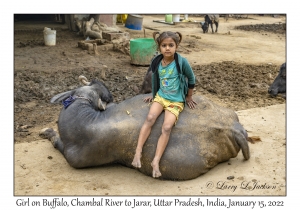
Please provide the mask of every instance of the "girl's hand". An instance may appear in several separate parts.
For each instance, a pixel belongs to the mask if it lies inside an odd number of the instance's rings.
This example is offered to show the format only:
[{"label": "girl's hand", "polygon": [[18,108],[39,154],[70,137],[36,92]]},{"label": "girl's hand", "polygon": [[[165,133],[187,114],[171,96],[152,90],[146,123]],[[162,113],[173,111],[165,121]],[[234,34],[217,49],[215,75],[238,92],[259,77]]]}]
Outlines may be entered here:
[{"label": "girl's hand", "polygon": [[197,104],[192,98],[192,96],[188,96],[187,94],[186,99],[186,104],[190,107],[188,108],[194,109],[195,108]]},{"label": "girl's hand", "polygon": [[153,97],[151,96],[147,97],[142,100],[146,103],[149,103],[153,101]]}]

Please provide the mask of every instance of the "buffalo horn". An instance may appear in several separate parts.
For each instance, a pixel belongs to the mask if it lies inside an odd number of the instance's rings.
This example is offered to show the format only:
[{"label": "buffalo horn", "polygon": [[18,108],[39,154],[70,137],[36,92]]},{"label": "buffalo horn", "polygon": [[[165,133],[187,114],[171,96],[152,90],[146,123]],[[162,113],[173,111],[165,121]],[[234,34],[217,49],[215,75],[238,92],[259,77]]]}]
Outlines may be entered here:
[{"label": "buffalo horn", "polygon": [[103,101],[99,98],[98,102],[98,106],[99,110],[100,110],[102,111],[106,109],[107,102]]},{"label": "buffalo horn", "polygon": [[82,84],[87,85],[91,84],[89,83],[91,82],[88,82],[87,78],[85,76],[81,75],[79,76],[79,80]]}]

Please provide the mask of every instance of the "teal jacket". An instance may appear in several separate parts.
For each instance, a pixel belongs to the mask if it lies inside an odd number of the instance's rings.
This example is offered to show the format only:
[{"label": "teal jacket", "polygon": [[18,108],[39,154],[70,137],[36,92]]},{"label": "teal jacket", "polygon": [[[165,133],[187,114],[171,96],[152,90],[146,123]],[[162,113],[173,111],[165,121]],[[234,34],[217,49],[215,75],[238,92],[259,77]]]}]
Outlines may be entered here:
[{"label": "teal jacket", "polygon": [[[174,58],[175,59],[176,67],[180,76],[180,81],[182,93],[184,99],[184,101],[189,89],[193,89],[195,85],[195,77],[193,71],[186,58],[182,57],[179,53],[175,53]],[[160,81],[158,71],[158,67],[164,55],[160,54],[153,58],[153,59],[150,65],[150,66],[152,73],[152,89],[153,99],[160,87]]]}]

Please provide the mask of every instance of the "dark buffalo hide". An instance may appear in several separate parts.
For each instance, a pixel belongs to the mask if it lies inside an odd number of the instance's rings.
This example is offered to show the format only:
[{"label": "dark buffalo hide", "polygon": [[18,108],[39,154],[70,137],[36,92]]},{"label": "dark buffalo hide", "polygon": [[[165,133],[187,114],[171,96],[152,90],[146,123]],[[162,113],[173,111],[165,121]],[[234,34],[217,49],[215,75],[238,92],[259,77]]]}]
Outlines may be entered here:
[{"label": "dark buffalo hide", "polygon": [[[102,95],[104,86],[98,82],[59,94],[52,98],[51,102],[60,103],[73,96],[74,100],[67,108],[63,107],[58,120],[58,134],[50,128],[43,129],[40,134],[43,138],[48,138],[53,144],[64,156],[70,165],[76,168],[99,166],[112,163],[118,163],[133,168],[131,164],[135,153],[139,133],[150,108],[150,104],[144,103],[143,98],[150,95],[137,95],[118,104],[108,105],[104,111],[100,111],[97,106],[99,98],[105,101]],[[238,117],[234,111],[217,105],[201,95],[194,95],[193,98],[198,104],[196,108],[192,110],[186,106],[180,115],[177,123],[172,130],[169,142],[160,162],[161,179],[186,180],[195,178],[205,173],[218,164],[237,156],[240,150],[246,160],[250,158],[249,148],[247,140],[247,133],[239,121]],[[151,133],[144,146],[141,159],[142,167],[137,170],[147,175],[152,176],[151,162],[155,154],[156,146],[160,134],[164,116],[164,111],[158,118],[152,129]],[[109,91],[103,91],[107,96]]]},{"label": "dark buffalo hide", "polygon": [[268,90],[268,93],[273,97],[277,96],[280,92],[285,99],[286,95],[286,63],[283,63],[280,68],[279,72],[277,76],[273,82],[270,86]]}]

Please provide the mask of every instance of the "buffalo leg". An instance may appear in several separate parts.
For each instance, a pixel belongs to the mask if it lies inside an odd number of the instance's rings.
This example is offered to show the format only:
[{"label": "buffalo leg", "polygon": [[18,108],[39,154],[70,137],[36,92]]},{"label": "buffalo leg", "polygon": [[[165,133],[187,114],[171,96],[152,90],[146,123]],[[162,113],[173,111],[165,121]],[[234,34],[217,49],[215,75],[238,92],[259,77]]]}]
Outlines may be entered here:
[{"label": "buffalo leg", "polygon": [[234,132],[233,134],[235,138],[236,143],[238,144],[242,151],[243,155],[246,161],[247,160],[250,158],[250,154],[248,142],[247,141],[248,135],[247,133],[240,123],[235,123],[234,128]]},{"label": "buffalo leg", "polygon": [[246,138],[241,134],[236,134],[235,139],[237,143],[240,147],[242,151],[243,155],[246,161],[247,160],[250,158],[250,153],[248,144]]},{"label": "buffalo leg", "polygon": [[216,28],[215,32],[217,33],[218,29],[218,22],[215,22]]},{"label": "buffalo leg", "polygon": [[212,33],[214,33],[213,26],[213,21],[211,24]]},{"label": "buffalo leg", "polygon": [[45,139],[46,139],[50,140],[53,146],[57,149],[63,154],[64,149],[64,145],[56,131],[55,131],[51,128],[45,128],[40,131],[39,136]]}]

